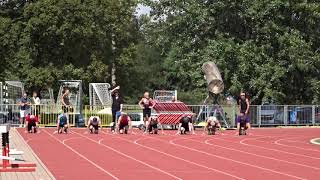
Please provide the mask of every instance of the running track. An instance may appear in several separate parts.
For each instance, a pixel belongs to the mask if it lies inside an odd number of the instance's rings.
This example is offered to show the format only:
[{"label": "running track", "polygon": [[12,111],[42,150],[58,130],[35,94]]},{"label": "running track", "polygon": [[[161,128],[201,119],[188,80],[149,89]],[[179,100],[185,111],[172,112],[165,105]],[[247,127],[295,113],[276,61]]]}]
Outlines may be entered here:
[{"label": "running track", "polygon": [[175,131],[166,131],[164,135],[144,135],[136,129],[135,134],[125,135],[112,135],[105,128],[101,134],[88,134],[85,129],[80,129],[73,128],[70,134],[55,134],[53,128],[45,128],[38,134],[30,134],[24,133],[24,129],[17,129],[21,135],[56,178],[60,179],[149,179],[155,180],[172,179],[217,179],[221,180],[236,179],[268,180],[272,179],[311,179],[318,180],[320,176],[320,146],[311,144],[309,140],[320,136],[320,128],[286,129],[252,129],[250,136],[235,136],[235,131],[225,131],[221,134],[213,136],[202,135],[199,131],[197,135],[174,135]]}]

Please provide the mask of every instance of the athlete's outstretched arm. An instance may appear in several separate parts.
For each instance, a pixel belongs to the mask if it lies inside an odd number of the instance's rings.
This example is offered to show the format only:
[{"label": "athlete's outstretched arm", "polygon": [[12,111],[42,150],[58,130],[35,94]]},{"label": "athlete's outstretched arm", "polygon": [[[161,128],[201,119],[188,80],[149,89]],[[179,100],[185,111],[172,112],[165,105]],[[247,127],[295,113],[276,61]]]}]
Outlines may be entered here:
[{"label": "athlete's outstretched arm", "polygon": [[190,122],[188,123],[190,132],[192,132],[192,134],[195,134],[194,128],[192,123]]},{"label": "athlete's outstretched arm", "polygon": [[88,120],[87,125],[88,130],[90,126],[91,116]]},{"label": "athlete's outstretched arm", "polygon": [[122,116],[120,116],[116,125],[116,131],[114,132],[119,132],[120,128],[119,130],[120,124],[120,123],[122,120]]},{"label": "athlete's outstretched arm", "polygon": [[111,90],[111,94],[112,93],[116,90],[119,90],[120,88],[120,86],[118,86],[114,88]]},{"label": "athlete's outstretched arm", "polygon": [[155,104],[154,100],[151,98],[150,97],[150,101],[152,105],[151,108],[154,108]]},{"label": "athlete's outstretched arm", "polygon": [[163,126],[162,125],[160,121],[158,121],[158,123],[160,126],[162,134],[164,134]]},{"label": "athlete's outstretched arm", "polygon": [[250,108],[250,104],[249,99],[246,99],[247,108],[245,114],[247,115],[249,112]]},{"label": "athlete's outstretched arm", "polygon": [[57,125],[57,130],[59,131],[60,118],[60,116],[58,116]]},{"label": "athlete's outstretched arm", "polygon": [[177,134],[181,133],[180,132],[180,128],[181,130],[182,123],[179,123],[178,128]]},{"label": "athlete's outstretched arm", "polygon": [[132,133],[133,133],[132,126],[132,122],[130,116],[128,116],[128,121],[129,129],[131,132]]},{"label": "athlete's outstretched arm", "polygon": [[139,101],[138,105],[139,105],[141,109],[144,109],[143,104],[143,98]]},{"label": "athlete's outstretched arm", "polygon": [[100,129],[101,131],[102,129],[102,125],[100,117],[96,117],[98,118],[98,125]]}]

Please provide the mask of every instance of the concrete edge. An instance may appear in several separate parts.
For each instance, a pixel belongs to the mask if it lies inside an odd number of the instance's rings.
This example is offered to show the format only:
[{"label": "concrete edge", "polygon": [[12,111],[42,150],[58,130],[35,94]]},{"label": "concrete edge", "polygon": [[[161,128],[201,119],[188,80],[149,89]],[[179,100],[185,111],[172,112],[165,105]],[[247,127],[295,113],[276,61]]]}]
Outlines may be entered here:
[{"label": "concrete edge", "polygon": [[36,159],[39,163],[44,169],[48,175],[52,180],[56,180],[52,173],[51,172],[45,165],[33,150],[27,142],[26,144],[26,142],[19,132],[18,132],[16,128],[14,128],[14,129],[20,138],[26,146],[33,154]]}]

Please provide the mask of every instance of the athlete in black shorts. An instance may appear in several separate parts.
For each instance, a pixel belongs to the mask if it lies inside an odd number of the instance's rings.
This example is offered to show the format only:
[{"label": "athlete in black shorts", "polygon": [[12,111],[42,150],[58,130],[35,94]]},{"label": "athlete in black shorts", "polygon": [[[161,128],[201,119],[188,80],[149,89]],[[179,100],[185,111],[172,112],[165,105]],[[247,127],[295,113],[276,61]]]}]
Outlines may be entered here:
[{"label": "athlete in black shorts", "polygon": [[160,126],[162,134],[164,133],[163,130],[163,128],[160,122],[156,116],[151,116],[150,119],[149,123],[147,124],[149,124],[148,129],[147,127],[149,133],[152,134],[158,134],[158,126]]},{"label": "athlete in black shorts", "polygon": [[144,97],[140,100],[139,105],[143,111],[144,125],[146,128],[146,130],[149,125],[148,123],[150,122],[151,113],[151,109],[153,108],[155,104],[152,99],[152,98],[149,97],[149,92],[145,92],[144,95]]},{"label": "athlete in black shorts", "polygon": [[112,100],[112,104],[111,108],[112,112],[112,119],[113,125],[111,127],[111,131],[114,132],[116,127],[117,123],[116,123],[118,119],[121,114],[120,112],[122,111],[123,105],[124,102],[122,97],[121,97],[119,92],[120,88],[120,86],[118,86],[111,90]]},{"label": "athlete in black shorts", "polygon": [[177,134],[186,134],[188,132],[192,132],[192,134],[195,134],[192,122],[192,117],[189,115],[184,115],[180,120],[178,128],[178,130]]},{"label": "athlete in black shorts", "polygon": [[102,128],[100,118],[97,116],[91,116],[88,121],[88,125],[87,127],[92,135],[93,133],[98,134],[99,130],[99,128]]}]

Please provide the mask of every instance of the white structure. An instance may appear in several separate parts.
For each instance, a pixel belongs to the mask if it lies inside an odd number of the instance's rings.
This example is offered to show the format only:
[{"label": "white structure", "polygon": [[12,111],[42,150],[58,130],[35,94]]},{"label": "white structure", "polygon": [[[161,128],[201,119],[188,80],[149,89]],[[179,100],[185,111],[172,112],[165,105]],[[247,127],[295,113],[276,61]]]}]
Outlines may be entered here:
[{"label": "white structure", "polygon": [[156,90],[153,95],[153,99],[159,102],[172,102],[173,98],[176,100],[177,100],[177,90]]},{"label": "white structure", "polygon": [[54,104],[55,100],[54,101],[53,89],[49,88],[50,89],[42,90],[40,92],[41,100],[41,104],[47,104],[51,105]]},{"label": "white structure", "polygon": [[89,94],[90,106],[111,106],[112,102],[111,91],[109,91],[110,87],[111,87],[109,83],[90,83],[89,86]]},{"label": "white structure", "polygon": [[59,107],[62,107],[62,105],[61,101],[63,93],[65,89],[69,89],[70,92],[69,97],[70,102],[75,109],[76,110],[75,113],[80,113],[82,104],[81,101],[82,103],[82,81],[80,80],[69,80],[71,81],[66,80],[62,80],[61,83],[58,96],[56,105]]},{"label": "white structure", "polygon": [[15,104],[19,102],[24,92],[24,84],[20,81],[5,81],[4,85],[3,86],[3,103],[8,104]]}]

